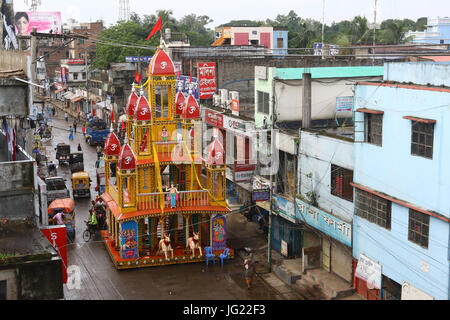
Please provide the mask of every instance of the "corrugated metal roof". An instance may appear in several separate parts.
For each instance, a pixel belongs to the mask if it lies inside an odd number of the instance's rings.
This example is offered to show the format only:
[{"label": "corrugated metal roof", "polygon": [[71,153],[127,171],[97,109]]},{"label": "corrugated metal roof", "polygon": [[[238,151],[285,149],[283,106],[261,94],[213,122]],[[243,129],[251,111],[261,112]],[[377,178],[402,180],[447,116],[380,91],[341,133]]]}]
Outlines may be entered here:
[{"label": "corrugated metal roof", "polygon": [[276,77],[285,80],[302,79],[302,74],[306,72],[310,72],[313,79],[328,78],[339,78],[362,77],[383,76],[384,72],[384,66],[356,66],[354,67],[326,67],[308,68],[310,69],[302,68],[276,68]]}]

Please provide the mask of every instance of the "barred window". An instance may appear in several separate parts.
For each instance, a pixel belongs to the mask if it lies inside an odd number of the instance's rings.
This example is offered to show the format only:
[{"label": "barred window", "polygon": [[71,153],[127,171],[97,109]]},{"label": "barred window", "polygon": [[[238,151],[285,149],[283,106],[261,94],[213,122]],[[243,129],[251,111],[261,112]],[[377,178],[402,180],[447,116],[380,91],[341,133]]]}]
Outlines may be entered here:
[{"label": "barred window", "polygon": [[411,154],[428,158],[432,159],[433,157],[434,128],[434,123],[427,123],[412,121],[412,135],[411,150]]},{"label": "barred window", "polygon": [[391,201],[382,198],[365,191],[356,188],[355,211],[355,215],[365,219],[382,227],[390,230],[391,226]]},{"label": "barred window", "polygon": [[257,104],[258,112],[262,113],[269,114],[269,94],[264,92],[258,91],[257,92],[257,97],[258,99]]},{"label": "barred window", "polygon": [[381,114],[370,114],[366,113],[365,115],[366,119],[366,142],[380,146],[382,146],[382,131],[383,115]]},{"label": "barred window", "polygon": [[430,217],[427,215],[412,209],[410,209],[409,212],[408,240],[413,242],[423,247],[424,248],[428,248],[429,230],[430,221]]},{"label": "barred window", "polygon": [[351,202],[353,202],[353,188],[350,184],[353,180],[353,171],[331,164],[331,194]]}]

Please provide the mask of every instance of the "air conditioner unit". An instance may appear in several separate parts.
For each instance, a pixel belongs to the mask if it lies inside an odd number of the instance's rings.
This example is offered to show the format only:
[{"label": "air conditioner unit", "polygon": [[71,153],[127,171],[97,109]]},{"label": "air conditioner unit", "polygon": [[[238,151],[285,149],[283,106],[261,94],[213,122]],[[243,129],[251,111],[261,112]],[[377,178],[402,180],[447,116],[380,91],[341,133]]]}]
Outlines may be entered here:
[{"label": "air conditioner unit", "polygon": [[221,103],[221,96],[219,95],[214,95],[213,98],[213,105],[216,107],[220,107]]},{"label": "air conditioner unit", "polygon": [[228,99],[228,90],[226,89],[219,89],[219,93],[221,102],[221,106],[224,108],[226,108],[226,102]]},{"label": "air conditioner unit", "polygon": [[235,91],[230,91],[229,94],[229,100],[239,100],[239,92]]}]

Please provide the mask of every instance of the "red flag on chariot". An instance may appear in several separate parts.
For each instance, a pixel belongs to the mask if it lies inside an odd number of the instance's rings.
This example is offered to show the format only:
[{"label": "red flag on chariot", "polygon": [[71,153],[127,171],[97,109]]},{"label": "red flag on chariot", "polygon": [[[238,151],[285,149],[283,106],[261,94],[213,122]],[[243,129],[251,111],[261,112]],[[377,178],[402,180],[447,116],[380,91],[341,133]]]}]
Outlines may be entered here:
[{"label": "red flag on chariot", "polygon": [[137,71],[136,70],[135,76],[135,80],[137,84],[140,84],[141,82],[141,73]]},{"label": "red flag on chariot", "polygon": [[161,30],[162,24],[161,18],[160,16],[157,22],[153,28],[151,32],[147,38],[145,39],[148,40],[156,33],[156,32]]},{"label": "red flag on chariot", "polygon": [[114,111],[112,111],[111,116],[111,122],[114,122]]}]

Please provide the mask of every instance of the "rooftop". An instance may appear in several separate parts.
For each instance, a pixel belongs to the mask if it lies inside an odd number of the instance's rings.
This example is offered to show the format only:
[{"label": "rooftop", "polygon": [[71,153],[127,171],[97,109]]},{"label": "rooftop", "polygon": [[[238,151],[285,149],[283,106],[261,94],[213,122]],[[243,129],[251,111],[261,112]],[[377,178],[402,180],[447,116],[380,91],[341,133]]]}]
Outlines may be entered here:
[{"label": "rooftop", "polygon": [[327,67],[305,68],[277,68],[275,77],[279,79],[286,80],[294,80],[302,79],[302,75],[307,72],[311,74],[312,79],[329,78],[340,78],[363,77],[383,76],[384,70],[384,66],[356,66],[354,67]]},{"label": "rooftop", "polygon": [[57,255],[57,253],[45,236],[30,221],[9,221],[5,219],[0,221],[0,265],[5,264],[14,264],[22,262],[27,262],[31,260],[36,260],[49,259]]}]

